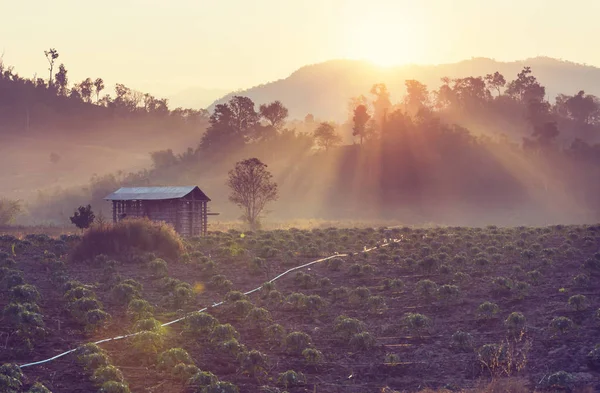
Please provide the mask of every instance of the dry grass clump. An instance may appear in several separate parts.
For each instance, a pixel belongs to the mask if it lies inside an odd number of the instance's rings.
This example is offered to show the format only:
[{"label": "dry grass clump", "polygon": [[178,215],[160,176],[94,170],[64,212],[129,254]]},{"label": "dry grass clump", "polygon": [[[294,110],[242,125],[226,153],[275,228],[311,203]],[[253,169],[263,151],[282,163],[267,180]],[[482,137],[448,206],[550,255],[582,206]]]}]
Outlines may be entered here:
[{"label": "dry grass clump", "polygon": [[173,227],[164,223],[152,221],[148,219],[127,219],[118,223],[93,227],[84,234],[80,242],[73,250],[72,257],[75,261],[90,260],[101,254],[112,256],[128,254],[135,252],[152,252],[162,257],[176,259],[184,252],[184,246],[182,240]]}]

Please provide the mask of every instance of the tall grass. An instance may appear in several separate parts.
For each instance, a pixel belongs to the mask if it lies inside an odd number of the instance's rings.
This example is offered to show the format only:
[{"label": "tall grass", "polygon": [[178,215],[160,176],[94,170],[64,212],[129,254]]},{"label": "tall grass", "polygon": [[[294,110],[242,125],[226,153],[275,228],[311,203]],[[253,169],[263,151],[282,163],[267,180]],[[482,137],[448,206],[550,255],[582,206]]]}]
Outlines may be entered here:
[{"label": "tall grass", "polygon": [[137,252],[152,252],[162,257],[170,259],[176,259],[184,252],[184,245],[182,240],[173,227],[165,223],[152,221],[148,219],[127,219],[115,224],[98,225],[91,228],[84,234],[81,241],[74,249],[72,253],[72,260],[77,261],[89,260],[100,254],[112,256],[125,256]]}]

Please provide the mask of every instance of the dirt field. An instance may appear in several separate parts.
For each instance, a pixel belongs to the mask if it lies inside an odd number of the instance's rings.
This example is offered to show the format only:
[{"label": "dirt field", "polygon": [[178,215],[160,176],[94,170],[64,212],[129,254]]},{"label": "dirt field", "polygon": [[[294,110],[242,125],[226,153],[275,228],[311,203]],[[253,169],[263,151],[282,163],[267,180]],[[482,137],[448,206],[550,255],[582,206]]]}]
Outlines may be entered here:
[{"label": "dirt field", "polygon": [[[0,363],[24,363],[44,359],[91,341],[134,331],[134,321],[127,311],[127,303],[115,296],[115,287],[129,278],[143,286],[136,296],[155,306],[154,317],[163,323],[228,298],[229,302],[208,311],[221,324],[231,323],[239,333],[238,342],[226,344],[213,338],[214,333],[190,333],[183,321],[160,331],[161,342],[150,348],[130,338],[99,345],[122,374],[132,392],[171,392],[198,391],[157,366],[157,355],[171,348],[185,348],[199,369],[212,372],[219,380],[234,383],[241,392],[379,392],[386,387],[399,391],[418,391],[425,388],[470,389],[494,378],[524,377],[530,390],[547,390],[557,381],[564,389],[585,388],[600,391],[600,374],[588,355],[600,341],[600,226],[557,226],[544,228],[445,228],[423,229],[396,228],[389,230],[355,229],[297,230],[245,233],[235,231],[211,233],[208,238],[190,240],[186,254],[177,261],[169,261],[166,273],[148,257],[116,256],[117,263],[70,261],[68,253],[78,238],[51,239],[39,234],[19,240],[9,236],[0,237],[0,266],[4,266],[0,307],[4,309],[14,295],[5,269],[21,271],[23,282],[36,287],[46,335],[32,340],[31,350],[25,349],[6,313],[0,325]],[[23,369],[26,388],[38,380],[55,392],[88,392],[98,390],[89,373],[81,366],[75,353],[52,362]],[[63,283],[75,279],[88,286],[111,319],[93,332],[73,316]],[[284,276],[272,287],[248,296],[249,304],[228,291],[250,291],[285,270],[334,253],[359,253],[319,263]],[[283,344],[267,327],[279,323],[287,334],[300,331],[309,335],[309,342],[296,345],[289,336]],[[258,349],[267,359],[251,372],[237,355]],[[287,369],[305,374],[299,386],[287,386],[278,379]],[[191,284],[193,296],[168,291],[168,278]],[[393,238],[400,241],[367,253],[360,251]],[[260,307],[269,311],[260,318],[250,310]],[[306,346],[321,352],[307,360]],[[552,375],[562,370],[569,374],[563,380]],[[218,283],[221,274],[231,283]]]}]

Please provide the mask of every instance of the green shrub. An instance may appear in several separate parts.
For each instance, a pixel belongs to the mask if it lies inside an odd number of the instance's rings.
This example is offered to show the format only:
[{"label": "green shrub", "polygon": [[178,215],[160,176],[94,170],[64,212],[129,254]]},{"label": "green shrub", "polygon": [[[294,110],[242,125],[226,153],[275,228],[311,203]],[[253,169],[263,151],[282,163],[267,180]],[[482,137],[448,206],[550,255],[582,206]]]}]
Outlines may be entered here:
[{"label": "green shrub", "polygon": [[134,285],[121,283],[115,286],[111,291],[111,296],[113,300],[117,303],[121,305],[128,305],[133,299],[141,297],[139,291]]},{"label": "green shrub", "polygon": [[414,335],[420,336],[427,331],[431,325],[431,320],[426,316],[422,314],[416,313],[408,313],[403,319],[404,324],[411,334],[416,334]]},{"label": "green shrub", "polygon": [[296,332],[289,333],[285,338],[285,348],[288,353],[297,355],[302,353],[303,350],[311,346],[311,339],[309,335],[303,332],[294,331]]},{"label": "green shrub", "polygon": [[292,370],[289,370],[283,373],[280,373],[277,382],[278,384],[285,387],[286,389],[289,388],[302,386],[306,384],[306,378],[303,373],[298,373]]},{"label": "green shrub", "polygon": [[111,365],[100,367],[95,370],[95,371],[92,377],[92,381],[96,384],[102,386],[105,382],[111,381],[124,382],[123,376],[120,370],[115,367]]},{"label": "green shrub", "polygon": [[374,313],[380,313],[386,310],[387,309],[387,305],[384,297],[382,296],[369,296],[366,301],[369,311],[370,311]]},{"label": "green shrub", "polygon": [[586,310],[589,306],[588,300],[587,300],[586,296],[582,295],[572,295],[568,300],[568,304],[574,309],[579,312],[582,311]]},{"label": "green shrub", "polygon": [[160,258],[158,258],[153,260],[148,263],[148,269],[153,277],[156,278],[162,278],[167,276],[168,274],[168,266],[166,261]]},{"label": "green shrub", "polygon": [[333,258],[327,261],[327,268],[331,271],[339,271],[344,263],[344,260],[340,258]]},{"label": "green shrub", "polygon": [[102,254],[112,256],[128,254],[133,251],[152,252],[168,258],[177,259],[184,253],[184,246],[181,239],[172,226],[147,219],[127,219],[111,225],[92,227],[81,237],[81,241],[76,245],[72,252],[73,259],[79,261],[92,259],[96,256]]},{"label": "green shrub", "polygon": [[478,306],[477,313],[478,318],[487,320],[495,318],[496,316],[500,311],[500,309],[498,305],[494,303],[487,301]]},{"label": "green shrub", "polygon": [[241,300],[248,300],[248,297],[241,292],[239,291],[229,291],[225,296],[225,301],[230,302],[235,302]]},{"label": "green shrub", "polygon": [[323,359],[322,353],[316,349],[312,348],[307,348],[302,351],[302,355],[304,358],[307,364],[314,366],[319,365],[322,361],[322,357]]},{"label": "green shrub", "polygon": [[210,341],[214,343],[222,342],[234,339],[238,340],[240,336],[237,331],[231,324],[227,323],[228,324],[220,324],[215,326],[210,336]]},{"label": "green shrub", "polygon": [[35,383],[35,384],[31,386],[27,393],[52,393],[49,389],[42,384],[38,382]]},{"label": "green shrub", "polygon": [[220,342],[216,346],[220,353],[228,354],[231,358],[236,358],[247,351],[245,345],[241,344],[237,339],[233,338],[228,340]]},{"label": "green shrub", "polygon": [[507,329],[509,334],[513,336],[518,336],[524,332],[526,325],[526,321],[525,317],[522,313],[518,312],[512,312],[507,318],[504,323]]},{"label": "green shrub", "polygon": [[546,383],[547,387],[551,389],[559,389],[565,391],[571,391],[575,380],[574,376],[564,371],[559,371],[548,376]]},{"label": "green shrub", "polygon": [[600,344],[597,344],[587,355],[587,362],[589,367],[593,370],[599,370],[600,368]]},{"label": "green shrub", "polygon": [[162,329],[162,325],[161,322],[151,317],[152,318],[141,319],[136,322],[133,328],[133,332],[151,331],[152,332],[161,333]]},{"label": "green shrub", "polygon": [[201,393],[239,393],[239,390],[237,386],[229,382],[218,381],[213,384],[209,385],[202,388]]},{"label": "green shrub", "polygon": [[574,285],[580,287],[587,287],[590,285],[591,281],[590,276],[586,274],[582,273],[574,277],[573,280]]},{"label": "green shrub", "polygon": [[26,284],[18,285],[11,288],[9,294],[10,300],[19,303],[35,303],[39,301],[40,295],[36,287],[32,285]]},{"label": "green shrub", "polygon": [[201,391],[201,389],[207,386],[216,384],[218,381],[218,379],[213,373],[205,371],[199,371],[189,379],[186,386],[193,388],[197,392]]},{"label": "green shrub", "polygon": [[272,323],[272,319],[271,315],[269,311],[263,308],[257,307],[250,310],[246,318],[250,325],[250,326],[254,326],[262,328]]},{"label": "green shrub", "polygon": [[566,334],[568,331],[572,329],[574,325],[573,321],[569,318],[561,316],[561,317],[554,317],[550,323],[550,327],[552,331],[558,332],[562,334]]},{"label": "green shrub", "polygon": [[329,296],[331,296],[333,302],[335,302],[341,300],[347,299],[349,295],[349,289],[345,287],[337,287],[339,288],[334,288],[329,292]]},{"label": "green shrub", "polygon": [[128,316],[134,320],[146,319],[153,316],[154,311],[154,307],[147,301],[143,299],[134,299],[129,302],[127,312]]},{"label": "green shrub", "polygon": [[443,302],[448,303],[449,303],[455,300],[459,297],[460,293],[458,286],[446,284],[441,286],[438,289],[438,296]]},{"label": "green shrub", "polygon": [[493,289],[493,293],[497,295],[504,295],[509,294],[512,290],[514,286],[514,285],[513,281],[507,278],[503,277],[495,277],[492,281]]},{"label": "green shrub", "polygon": [[184,332],[192,334],[202,336],[209,335],[218,324],[218,320],[211,315],[207,313],[203,312],[194,312],[187,317],[184,321]]},{"label": "green shrub", "polygon": [[86,331],[90,332],[94,332],[99,329],[105,326],[109,322],[111,318],[109,314],[99,309],[94,309],[86,312],[85,317],[85,327]]},{"label": "green shrub", "polygon": [[345,341],[349,341],[355,334],[365,331],[365,324],[361,321],[357,319],[344,316],[340,315],[335,319],[334,324],[334,334],[341,339]]},{"label": "green shrub", "polygon": [[110,365],[110,361],[107,355],[103,352],[96,353],[91,353],[84,355],[78,356],[78,362],[83,366],[85,370],[90,371],[96,370],[96,369]]},{"label": "green shrub", "polygon": [[452,346],[457,349],[461,351],[470,351],[473,349],[474,341],[473,337],[470,333],[459,330],[452,335]]},{"label": "green shrub", "polygon": [[382,281],[381,285],[384,290],[390,290],[395,291],[402,290],[404,287],[404,283],[402,280],[398,279],[393,279],[387,278]]},{"label": "green shrub", "polygon": [[415,290],[415,294],[420,296],[427,300],[431,300],[435,298],[437,294],[438,288],[437,284],[431,280],[425,279],[426,280],[421,280],[417,282]]},{"label": "green shrub", "polygon": [[162,371],[165,371],[171,373],[175,367],[179,364],[193,365],[194,362],[188,352],[181,348],[172,348],[162,353],[158,356],[157,363],[157,368]]},{"label": "green shrub", "polygon": [[286,336],[286,330],[282,325],[278,324],[274,324],[267,327],[263,330],[263,334],[267,340],[270,344],[281,345],[284,343]]},{"label": "green shrub", "polygon": [[95,298],[95,293],[91,290],[83,286],[75,286],[77,287],[73,287],[65,292],[64,297],[67,301],[72,302],[79,299],[84,298]]},{"label": "green shrub", "polygon": [[369,288],[365,286],[360,286],[350,291],[348,297],[350,304],[355,305],[365,305],[367,300],[371,294],[371,292]]},{"label": "green shrub", "polygon": [[364,331],[366,332],[361,332],[354,335],[350,340],[349,344],[352,349],[359,351],[364,350],[368,350],[374,347],[376,343],[376,339],[371,333]]},{"label": "green shrub", "polygon": [[164,340],[162,335],[158,333],[149,331],[143,331],[138,334],[131,339],[131,344],[136,354],[144,355],[150,357],[155,357],[162,349],[164,344]]},{"label": "green shrub", "polygon": [[227,278],[223,275],[216,275],[211,278],[211,280],[209,283],[209,287],[218,291],[229,291],[233,284],[230,280],[226,279]]},{"label": "green shrub", "polygon": [[268,356],[262,353],[257,350],[252,350],[245,353],[240,354],[239,358],[238,358],[242,372],[246,373],[252,377],[253,377],[260,373],[264,373],[268,363]]},{"label": "green shrub", "polygon": [[175,378],[181,382],[186,382],[192,377],[200,371],[199,368],[192,364],[179,363],[174,366],[171,371],[171,375]]},{"label": "green shrub", "polygon": [[121,382],[113,381],[106,381],[101,387],[98,392],[99,393],[130,393],[129,387],[125,384]]},{"label": "green shrub", "polygon": [[23,375],[20,368],[15,364],[5,363],[0,366],[0,390],[4,393],[17,393],[21,391]]},{"label": "green shrub", "polygon": [[69,305],[69,309],[71,313],[76,320],[81,323],[85,323],[86,317],[87,312],[93,310],[102,308],[102,304],[98,300],[94,298],[81,298],[76,300]]}]

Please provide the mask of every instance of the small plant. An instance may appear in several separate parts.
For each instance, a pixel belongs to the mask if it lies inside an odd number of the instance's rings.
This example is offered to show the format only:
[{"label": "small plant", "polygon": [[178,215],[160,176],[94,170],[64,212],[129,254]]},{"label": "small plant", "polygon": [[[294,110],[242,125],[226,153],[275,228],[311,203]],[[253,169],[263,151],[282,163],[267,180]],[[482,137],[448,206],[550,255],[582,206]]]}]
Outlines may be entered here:
[{"label": "small plant", "polygon": [[500,309],[498,305],[494,303],[487,301],[478,306],[477,313],[478,318],[486,320],[489,320],[495,318],[500,311]]},{"label": "small plant", "polygon": [[124,380],[123,376],[120,370],[115,367],[111,365],[100,367],[96,369],[92,377],[92,381],[96,384],[100,386],[106,382],[111,381],[123,382]]},{"label": "small plant", "polygon": [[338,288],[334,288],[329,292],[329,296],[332,298],[332,302],[336,302],[342,300],[347,299],[349,295],[349,289],[345,287],[336,287]]},{"label": "small plant", "polygon": [[175,378],[181,382],[186,382],[192,377],[200,371],[199,368],[192,364],[179,363],[173,367],[171,371],[171,375]]},{"label": "small plant", "polygon": [[240,336],[237,331],[231,324],[227,323],[228,324],[220,324],[215,326],[210,336],[210,341],[214,343],[223,342],[229,340],[234,339],[238,340]]},{"label": "small plant", "polygon": [[371,296],[367,298],[367,306],[370,312],[375,313],[380,313],[386,310],[387,308],[386,302],[384,297],[380,296]]},{"label": "small plant", "polygon": [[252,350],[245,353],[240,354],[238,358],[242,371],[246,373],[252,377],[254,377],[258,374],[264,374],[268,363],[268,357],[264,354],[256,350]]},{"label": "small plant", "polygon": [[586,310],[589,306],[588,300],[587,300],[586,296],[582,295],[572,295],[568,300],[568,302],[569,306],[579,312]]},{"label": "small plant", "polygon": [[470,333],[462,331],[457,331],[452,335],[452,339],[453,347],[461,351],[467,352],[473,350],[474,341],[473,337]]},{"label": "small plant", "polygon": [[247,352],[246,346],[240,343],[237,339],[233,338],[225,341],[219,342],[216,347],[222,353],[228,354],[231,358],[238,358],[242,354]]},{"label": "small plant", "polygon": [[307,348],[302,351],[302,355],[304,358],[307,364],[312,365],[310,366],[315,366],[319,365],[322,361],[323,356],[321,352],[316,349],[312,348]]},{"label": "small plant", "polygon": [[404,318],[404,323],[407,328],[411,334],[414,334],[419,337],[423,335],[431,325],[431,320],[426,316],[422,314],[416,313],[408,313]]},{"label": "small plant", "polygon": [[349,300],[350,304],[357,305],[362,305],[366,304],[366,300],[371,296],[371,292],[368,287],[364,286],[363,286],[353,289],[349,294]]},{"label": "small plant", "polygon": [[78,228],[82,230],[82,234],[85,229],[89,228],[94,221],[96,217],[91,208],[91,205],[88,204],[87,206],[81,206],[75,211],[73,216],[70,217],[70,221]]},{"label": "small plant", "polygon": [[392,366],[397,366],[399,363],[400,365],[400,358],[397,354],[391,353],[387,353],[385,356],[384,360],[384,364]]},{"label": "small plant", "polygon": [[134,299],[140,297],[139,290],[131,284],[126,284],[122,283],[115,286],[111,291],[111,295],[113,300],[117,303],[123,305],[127,305]]},{"label": "small plant", "polygon": [[272,323],[272,318],[270,312],[264,308],[256,307],[249,311],[248,316],[247,314],[246,320],[249,322],[251,326],[264,327]]},{"label": "small plant", "polygon": [[331,271],[339,271],[344,263],[344,260],[340,258],[332,258],[334,259],[330,259],[327,263],[327,268]]},{"label": "small plant", "polygon": [[134,320],[146,319],[153,316],[154,311],[154,307],[147,301],[142,299],[134,299],[129,302],[127,311],[127,315]]},{"label": "small plant", "polygon": [[306,378],[303,373],[298,373],[292,370],[289,370],[285,372],[280,374],[279,375],[277,383],[280,385],[285,387],[286,389],[292,387],[297,387],[302,386],[306,384]]},{"label": "small plant", "polygon": [[213,289],[224,292],[229,291],[233,284],[230,280],[226,279],[227,278],[223,275],[216,275],[211,278],[209,285]]},{"label": "small plant", "polygon": [[427,279],[417,282],[416,286],[415,293],[416,294],[424,298],[425,300],[430,301],[434,299],[437,294],[438,288],[437,283]]},{"label": "small plant", "polygon": [[22,383],[23,375],[20,368],[15,364],[4,363],[0,367],[0,391],[7,393],[18,393],[22,387]]},{"label": "small plant", "polygon": [[101,387],[98,392],[99,393],[130,393],[129,387],[125,384],[121,382],[113,381],[106,381]]},{"label": "small plant", "polygon": [[287,353],[297,355],[301,354],[305,349],[311,346],[311,339],[309,335],[303,332],[296,331],[288,334],[285,338],[285,348]]},{"label": "small plant", "polygon": [[362,268],[361,264],[357,263],[354,263],[348,267],[348,275],[352,277],[356,277],[361,275],[362,273]]},{"label": "small plant", "polygon": [[376,338],[370,333],[365,331],[360,333],[355,334],[350,340],[349,345],[354,350],[368,350],[374,347],[376,343]]},{"label": "small plant", "polygon": [[530,290],[530,286],[528,283],[521,281],[516,281],[514,284],[514,291],[517,298],[522,300],[523,299],[527,296]]},{"label": "small plant", "polygon": [[52,393],[49,389],[42,384],[38,382],[35,383],[35,384],[31,386],[27,393]]},{"label": "small plant", "polygon": [[218,379],[213,373],[205,371],[200,370],[188,380],[187,385],[189,387],[194,388],[194,391],[201,391],[201,389],[207,386],[213,385],[217,383]]},{"label": "small plant", "polygon": [[348,341],[356,334],[365,331],[365,324],[361,321],[357,319],[348,317],[341,315],[336,318],[334,328],[334,332],[337,336],[343,340]]},{"label": "small plant", "polygon": [[587,355],[587,362],[590,369],[595,370],[599,370],[600,368],[600,344],[597,344]]},{"label": "small plant", "polygon": [[450,303],[458,298],[460,294],[460,290],[459,290],[458,286],[446,284],[441,286],[438,289],[438,296],[443,302],[447,304]]},{"label": "small plant", "polygon": [[575,380],[574,376],[564,371],[559,371],[548,376],[546,383],[547,387],[551,389],[559,389],[565,391],[571,391],[572,389],[573,383]]},{"label": "small plant", "polygon": [[111,317],[108,313],[102,310],[98,309],[93,309],[86,312],[85,317],[85,330],[90,333],[94,332],[103,327],[110,321]]},{"label": "small plant", "polygon": [[286,331],[284,327],[279,324],[273,324],[264,329],[263,333],[269,343],[274,344],[278,346],[283,344],[285,340],[286,336]]},{"label": "small plant", "polygon": [[239,291],[229,291],[225,296],[225,301],[233,303],[234,302],[241,300],[248,300],[248,297],[241,292]]},{"label": "small plant", "polygon": [[28,284],[13,286],[9,292],[9,296],[12,301],[19,303],[35,303],[40,300],[40,295],[36,287]]},{"label": "small plant", "polygon": [[505,295],[509,294],[512,290],[514,286],[514,285],[513,281],[507,278],[503,277],[495,277],[492,281],[493,289],[493,293],[497,295]]},{"label": "small plant", "polygon": [[172,348],[164,352],[159,355],[157,361],[157,369],[171,373],[175,367],[179,364],[193,365],[194,362],[188,353],[184,349],[180,348]]},{"label": "small plant", "polygon": [[137,354],[143,355],[154,358],[161,350],[164,344],[164,341],[162,335],[158,333],[150,331],[142,331],[137,335],[132,338],[131,344],[133,348]]},{"label": "small plant", "polygon": [[158,258],[153,260],[148,263],[148,269],[153,277],[156,278],[162,278],[167,276],[168,274],[168,269],[167,262],[162,259]]},{"label": "small plant", "polygon": [[382,281],[381,285],[384,290],[393,291],[398,291],[403,289],[404,287],[404,283],[402,280],[398,279],[391,279],[387,278]]},{"label": "small plant", "polygon": [[526,321],[525,317],[522,313],[518,312],[512,312],[507,318],[504,323],[508,331],[508,333],[514,337],[518,337],[524,332],[526,325]]},{"label": "small plant", "polygon": [[572,329],[574,325],[573,321],[569,318],[563,316],[559,317],[554,317],[550,323],[550,329],[558,333],[565,334]]}]

